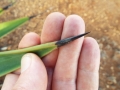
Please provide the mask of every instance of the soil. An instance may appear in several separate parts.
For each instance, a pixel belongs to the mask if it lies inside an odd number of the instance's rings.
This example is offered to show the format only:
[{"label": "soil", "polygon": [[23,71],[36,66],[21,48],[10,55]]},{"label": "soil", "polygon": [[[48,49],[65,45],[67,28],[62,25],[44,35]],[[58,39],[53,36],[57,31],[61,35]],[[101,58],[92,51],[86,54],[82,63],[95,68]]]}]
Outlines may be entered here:
[{"label": "soil", "polygon": [[[17,47],[19,42],[24,35],[29,32],[35,32],[39,34],[40,35],[44,21],[48,14],[52,12],[58,11],[61,12],[67,16],[73,14],[77,14],[81,16],[84,20],[86,24],[86,31],[92,32],[88,35],[94,38],[98,41],[101,51],[101,57],[100,76],[100,83],[99,90],[120,90],[120,42],[120,16],[120,0],[46,0],[17,0],[17,3],[8,10],[1,16],[0,17],[0,23],[6,21],[21,17],[35,15],[44,12],[44,13],[37,17],[31,20],[22,26],[18,28],[18,29],[7,36],[6,36],[0,40],[0,49],[5,50],[9,50],[18,48]],[[9,3],[10,3],[10,0],[0,0],[0,7],[3,7]],[[3,82],[3,78],[1,76],[0,81],[0,87],[1,87]]]}]

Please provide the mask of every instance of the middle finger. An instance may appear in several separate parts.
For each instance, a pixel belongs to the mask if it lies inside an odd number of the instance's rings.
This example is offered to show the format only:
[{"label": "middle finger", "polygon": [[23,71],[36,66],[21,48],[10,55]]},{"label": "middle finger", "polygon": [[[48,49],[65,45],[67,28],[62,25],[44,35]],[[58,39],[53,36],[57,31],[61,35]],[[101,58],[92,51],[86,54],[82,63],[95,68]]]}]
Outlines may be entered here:
[{"label": "middle finger", "polygon": [[[82,45],[83,41],[83,37],[79,39],[72,42],[71,43],[64,46],[59,49],[59,53],[58,58],[55,69],[53,79],[53,84],[52,86],[53,90],[76,90],[76,82],[77,68],[78,60]],[[84,21],[79,16],[75,15],[70,15],[72,16],[68,16],[65,21],[62,35],[62,39],[65,38],[72,36],[76,36],[76,35],[84,33],[85,28],[84,23]]]}]

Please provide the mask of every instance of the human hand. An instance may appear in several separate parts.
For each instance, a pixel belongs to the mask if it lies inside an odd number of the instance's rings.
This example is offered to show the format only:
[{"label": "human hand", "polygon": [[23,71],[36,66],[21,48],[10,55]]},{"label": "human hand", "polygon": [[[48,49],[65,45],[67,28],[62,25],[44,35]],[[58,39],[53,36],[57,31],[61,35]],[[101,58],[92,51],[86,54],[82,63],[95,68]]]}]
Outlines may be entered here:
[{"label": "human hand", "polygon": [[[94,39],[90,37],[86,37],[86,38],[82,37],[82,38],[76,40],[64,46],[63,46],[41,59],[37,56],[35,54],[29,53],[23,56],[21,63],[21,71],[19,70],[10,74],[7,75],[4,82],[2,89],[3,90],[98,90],[99,74],[100,54],[100,52],[99,47],[97,43]],[[19,44],[19,48],[23,48],[49,42],[55,41],[72,36],[75,36],[79,34],[83,34],[85,32],[85,28],[84,21],[79,16],[75,15],[71,15],[67,17],[66,18],[63,14],[56,12],[51,14],[47,17],[47,18],[44,24],[43,29],[41,35],[41,39],[37,34],[33,33],[29,33],[23,37],[23,38]]]}]

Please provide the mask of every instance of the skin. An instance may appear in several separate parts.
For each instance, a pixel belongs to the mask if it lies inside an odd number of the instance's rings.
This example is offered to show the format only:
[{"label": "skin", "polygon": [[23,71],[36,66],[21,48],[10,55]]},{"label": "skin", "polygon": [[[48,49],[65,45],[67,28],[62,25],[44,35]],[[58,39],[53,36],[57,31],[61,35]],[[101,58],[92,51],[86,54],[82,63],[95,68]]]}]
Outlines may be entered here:
[{"label": "skin", "polygon": [[[82,38],[76,40],[64,46],[63,46],[56,50],[51,53],[42,59],[35,55],[36,54],[29,53],[25,55],[24,55],[21,61],[21,70],[19,70],[7,75],[6,76],[2,89],[3,90],[98,90],[99,76],[100,55],[100,52],[98,44],[95,39],[94,39],[90,37],[86,37],[86,38],[82,37]],[[44,43],[55,41],[72,36],[73,36],[84,33],[85,31],[85,27],[83,19],[80,16],[76,15],[71,15],[67,17],[66,17],[62,14],[58,12],[56,12],[51,14],[47,17],[42,30],[41,37],[35,33],[31,32],[32,33],[29,33],[23,37],[19,44],[19,48],[23,48],[32,46]],[[31,58],[31,60],[28,59]]]}]

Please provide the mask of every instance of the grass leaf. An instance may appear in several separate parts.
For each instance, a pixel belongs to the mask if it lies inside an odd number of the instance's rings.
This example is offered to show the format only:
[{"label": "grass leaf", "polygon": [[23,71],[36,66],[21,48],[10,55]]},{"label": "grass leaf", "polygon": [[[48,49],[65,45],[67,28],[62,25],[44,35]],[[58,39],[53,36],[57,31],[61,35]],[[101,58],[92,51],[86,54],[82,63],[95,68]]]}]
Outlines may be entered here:
[{"label": "grass leaf", "polygon": [[0,77],[5,75],[16,70],[20,68],[21,64],[21,59],[24,54],[29,53],[34,53],[41,57],[42,57],[48,54],[54,50],[57,49],[57,45],[54,44],[57,42],[51,42],[49,43],[43,44],[36,46],[31,47],[22,49],[9,51],[1,52],[0,53]]},{"label": "grass leaf", "polygon": [[3,11],[2,7],[1,9],[0,7],[0,16]]},{"label": "grass leaf", "polygon": [[7,34],[11,32],[21,25],[25,23],[25,22],[29,20],[29,17],[25,17],[21,18],[14,20],[6,22],[0,24],[0,38],[1,38]]},{"label": "grass leaf", "polygon": [[20,69],[20,64],[22,56],[26,53],[34,53],[41,57],[42,57],[48,54],[59,47],[60,47],[69,43],[72,41],[73,41],[81,37],[83,37],[83,36],[88,34],[89,33],[91,32],[86,32],[88,33],[84,33],[79,35],[64,39],[54,42],[50,42],[45,44],[43,44],[36,46],[31,47],[22,49],[9,51],[1,52],[0,53],[0,77],[4,75],[6,75],[6,74],[18,69],[19,67]]}]

